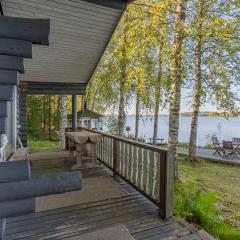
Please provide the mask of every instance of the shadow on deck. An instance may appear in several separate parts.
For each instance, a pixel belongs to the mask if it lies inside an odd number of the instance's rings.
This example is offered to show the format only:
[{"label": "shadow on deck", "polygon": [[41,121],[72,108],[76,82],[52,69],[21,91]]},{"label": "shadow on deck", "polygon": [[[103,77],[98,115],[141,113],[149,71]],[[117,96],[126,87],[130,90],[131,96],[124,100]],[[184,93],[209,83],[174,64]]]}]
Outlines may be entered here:
[{"label": "shadow on deck", "polygon": [[[83,170],[83,189],[84,190],[47,197],[36,198],[36,213],[18,217],[7,219],[6,240],[19,239],[86,239],[99,239],[97,238],[85,238],[83,234],[93,233],[101,229],[106,229],[121,224],[125,226],[134,239],[144,239],[153,240],[157,239],[172,240],[189,240],[214,239],[202,231],[198,231],[186,222],[178,218],[171,218],[163,221],[159,216],[158,208],[137,192],[129,185],[119,178],[113,178],[111,171],[102,166],[94,169]],[[64,163],[65,153],[51,153],[36,153],[29,156],[32,161],[32,173],[36,175],[48,172],[56,172],[70,169]],[[117,240],[122,239],[112,231],[113,239]],[[110,238],[99,238],[102,239],[110,240]]]}]

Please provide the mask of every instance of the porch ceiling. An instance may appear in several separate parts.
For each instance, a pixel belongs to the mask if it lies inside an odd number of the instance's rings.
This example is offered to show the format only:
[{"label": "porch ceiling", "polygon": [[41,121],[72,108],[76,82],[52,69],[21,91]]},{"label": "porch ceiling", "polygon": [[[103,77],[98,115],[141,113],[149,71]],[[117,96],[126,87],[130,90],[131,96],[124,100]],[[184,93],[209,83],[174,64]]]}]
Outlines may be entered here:
[{"label": "porch ceiling", "polygon": [[90,80],[99,61],[112,35],[125,7],[126,9],[127,0],[50,0],[2,0],[2,8],[5,16],[9,16],[29,18],[50,18],[50,47],[33,46],[33,53],[34,59],[25,59],[26,74],[20,76],[22,81],[41,82],[78,83],[86,83]]}]

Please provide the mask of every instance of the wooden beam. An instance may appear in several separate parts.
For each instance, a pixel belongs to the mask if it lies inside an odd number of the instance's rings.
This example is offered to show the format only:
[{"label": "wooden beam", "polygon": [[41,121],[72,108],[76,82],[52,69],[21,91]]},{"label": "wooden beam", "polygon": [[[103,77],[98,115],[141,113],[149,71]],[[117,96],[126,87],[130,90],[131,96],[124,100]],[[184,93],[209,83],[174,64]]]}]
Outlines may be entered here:
[{"label": "wooden beam", "polygon": [[71,191],[80,190],[82,189],[82,176],[81,172],[74,171],[76,172],[65,172],[49,174],[31,177],[30,180],[13,182],[3,183],[0,184],[0,202],[5,202],[37,197],[47,195],[54,194],[58,194]]},{"label": "wooden beam", "polygon": [[0,218],[7,217],[14,217],[27,214],[34,213],[35,211],[36,206],[35,201],[36,203],[35,198],[31,198],[29,199],[25,199],[21,200],[4,202],[0,202]]},{"label": "wooden beam", "polygon": [[24,61],[23,57],[9,56],[4,55],[0,55],[0,69],[3,70],[15,70],[21,73],[23,73],[25,72],[24,65]]},{"label": "wooden beam", "polygon": [[5,86],[0,84],[0,101],[12,101],[13,97],[14,86],[12,85],[5,85]]},{"label": "wooden beam", "polygon": [[20,159],[22,160],[20,161],[9,161],[0,163],[0,183],[11,182],[23,180],[29,180],[30,178],[30,162],[27,160]]},{"label": "wooden beam", "polygon": [[52,94],[63,95],[61,94],[68,95],[76,94],[79,95],[85,95],[86,89],[87,84],[83,83],[69,83],[49,82],[33,82],[21,81],[20,86],[21,90],[24,91],[28,94]]},{"label": "wooden beam", "polygon": [[19,79],[18,72],[15,70],[1,70],[0,68],[0,85],[17,85],[18,87],[19,83]]},{"label": "wooden beam", "polygon": [[32,42],[28,41],[19,40],[13,39],[0,38],[0,54],[3,55],[15,56],[27,58],[32,58]]},{"label": "wooden beam", "polygon": [[6,226],[6,218],[2,218],[4,219],[0,219],[0,239],[2,239],[3,240],[4,238]]},{"label": "wooden beam", "polygon": [[6,134],[7,132],[7,118],[5,117],[0,117],[0,136],[2,134]]},{"label": "wooden beam", "polygon": [[120,10],[125,10],[127,8],[128,0],[85,0],[83,1],[99,5],[106,7],[112,8]]},{"label": "wooden beam", "polygon": [[0,101],[0,117],[8,117],[8,110],[7,112],[8,108],[8,102],[6,101]]},{"label": "wooden beam", "polygon": [[2,18],[1,16],[0,27],[0,37],[5,38],[16,39],[30,41],[35,44],[44,45],[49,45],[50,20],[48,19],[35,19],[25,18],[9,17],[3,16]]}]

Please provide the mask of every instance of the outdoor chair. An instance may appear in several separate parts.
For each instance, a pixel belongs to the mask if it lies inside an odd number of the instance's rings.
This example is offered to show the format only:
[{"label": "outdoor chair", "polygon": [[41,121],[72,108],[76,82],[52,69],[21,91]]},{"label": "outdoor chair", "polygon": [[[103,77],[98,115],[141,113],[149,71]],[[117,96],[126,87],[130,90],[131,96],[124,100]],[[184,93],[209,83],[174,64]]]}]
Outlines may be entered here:
[{"label": "outdoor chair", "polygon": [[215,150],[215,153],[214,151],[213,155],[218,154],[221,156],[225,154],[224,151],[224,150],[220,144],[218,140],[218,138],[213,136],[212,139],[213,146]]},{"label": "outdoor chair", "polygon": [[232,138],[232,143],[236,153],[240,154],[240,138]]},{"label": "outdoor chair", "polygon": [[223,141],[223,146],[224,154],[223,156],[227,158],[227,157],[238,158],[238,156],[236,154],[235,147],[234,149],[233,142],[231,141]]}]

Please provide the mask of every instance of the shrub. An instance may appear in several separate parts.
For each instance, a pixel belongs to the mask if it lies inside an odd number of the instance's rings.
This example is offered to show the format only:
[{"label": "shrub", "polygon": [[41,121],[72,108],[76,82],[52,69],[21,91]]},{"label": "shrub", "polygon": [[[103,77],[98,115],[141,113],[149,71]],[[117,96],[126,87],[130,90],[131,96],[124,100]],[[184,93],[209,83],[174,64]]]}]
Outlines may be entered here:
[{"label": "shrub", "polygon": [[224,240],[240,240],[240,231],[230,226],[226,223],[226,219],[221,215],[221,211],[218,205],[218,193],[214,191],[210,192],[207,192],[198,187],[193,183],[189,183],[184,185],[181,183],[176,183],[175,208],[175,215],[180,216],[184,218],[188,221],[204,229],[219,239]]}]

